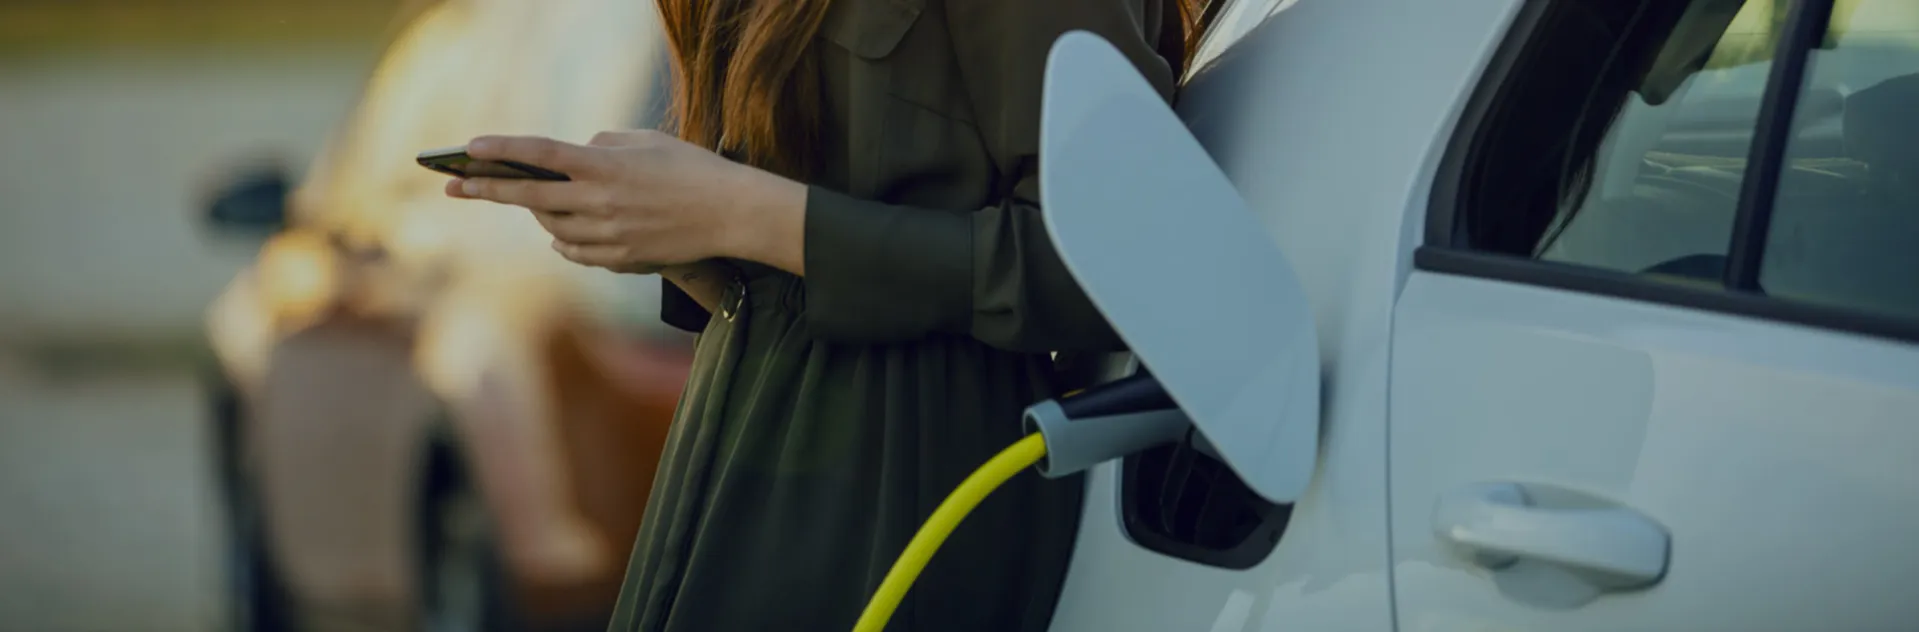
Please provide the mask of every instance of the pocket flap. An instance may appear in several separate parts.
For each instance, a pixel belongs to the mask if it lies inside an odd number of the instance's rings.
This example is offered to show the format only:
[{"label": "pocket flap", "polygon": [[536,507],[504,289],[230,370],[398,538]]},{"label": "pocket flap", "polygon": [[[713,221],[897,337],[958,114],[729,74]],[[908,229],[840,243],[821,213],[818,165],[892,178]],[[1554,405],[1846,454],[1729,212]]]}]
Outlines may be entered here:
[{"label": "pocket flap", "polygon": [[832,5],[821,27],[822,36],[863,59],[880,59],[890,55],[904,38],[923,10],[924,0],[835,0]]}]

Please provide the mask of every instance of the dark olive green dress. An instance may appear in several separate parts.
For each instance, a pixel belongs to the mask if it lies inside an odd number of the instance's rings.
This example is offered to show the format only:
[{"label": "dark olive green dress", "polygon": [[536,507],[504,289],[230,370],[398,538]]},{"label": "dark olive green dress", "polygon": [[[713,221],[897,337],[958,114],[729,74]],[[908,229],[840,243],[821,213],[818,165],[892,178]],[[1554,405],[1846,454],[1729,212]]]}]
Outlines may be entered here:
[{"label": "dark olive green dress", "polygon": [[[685,391],[611,627],[615,631],[850,630],[868,598],[919,525],[965,476],[1021,436],[1019,413],[1060,388],[1048,351],[1107,351],[1121,344],[1072,282],[1052,250],[1040,220],[1036,155],[1044,64],[1051,45],[1065,31],[1083,29],[1101,34],[1127,53],[1150,80],[1170,96],[1178,60],[1179,26],[1160,0],[835,0],[818,41],[827,104],[823,175],[809,191],[805,233],[805,279],[748,263],[717,314],[696,313],[701,334],[692,380]],[[1083,480],[1049,481],[1027,472],[990,497],[951,535],[894,616],[890,631],[1040,631],[1048,626],[1078,528]],[[683,327],[690,300],[670,290],[666,316]]]}]

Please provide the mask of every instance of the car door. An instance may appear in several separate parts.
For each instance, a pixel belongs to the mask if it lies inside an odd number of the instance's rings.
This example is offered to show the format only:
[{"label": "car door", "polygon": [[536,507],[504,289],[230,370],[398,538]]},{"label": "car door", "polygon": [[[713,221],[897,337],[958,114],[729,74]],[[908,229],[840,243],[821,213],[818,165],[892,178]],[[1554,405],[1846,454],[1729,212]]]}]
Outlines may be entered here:
[{"label": "car door", "polygon": [[[1898,0],[1648,0],[1646,2],[1528,2],[1460,121],[1432,190],[1428,232],[1394,309],[1389,438],[1392,556],[1397,620],[1403,630],[1908,630],[1919,611],[1919,550],[1908,545],[1919,524],[1919,258],[1919,124],[1919,3]],[[1762,67],[1767,89],[1744,112],[1742,149],[1729,156],[1678,151],[1657,139],[1661,121],[1686,121],[1689,101],[1649,82],[1686,60],[1708,59],[1687,84]],[[1845,143],[1823,141],[1835,119],[1805,103],[1819,76],[1878,76],[1849,87],[1838,120]],[[1769,51],[1751,66],[1732,62],[1726,16],[1769,24]],[[1618,132],[1651,122],[1655,133],[1637,143]]]}]

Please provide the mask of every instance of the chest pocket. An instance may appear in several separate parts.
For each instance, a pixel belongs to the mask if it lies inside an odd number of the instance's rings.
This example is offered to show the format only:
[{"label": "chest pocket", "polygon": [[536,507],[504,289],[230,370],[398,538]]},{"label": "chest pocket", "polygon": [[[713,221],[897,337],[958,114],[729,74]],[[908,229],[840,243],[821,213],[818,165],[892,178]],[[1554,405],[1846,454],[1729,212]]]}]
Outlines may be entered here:
[{"label": "chest pocket", "polygon": [[984,160],[939,0],[834,0],[821,27],[821,36],[829,45],[823,69],[828,76],[828,97],[843,119],[847,135],[848,194],[893,202],[933,202],[956,194],[928,181],[954,184],[955,170],[966,171]]},{"label": "chest pocket", "polygon": [[895,52],[924,10],[924,0],[841,0],[833,2],[821,28],[822,36],[861,59],[871,61],[885,59]]},{"label": "chest pocket", "polygon": [[955,119],[971,121],[939,0],[835,0],[822,26],[822,36],[849,55],[848,63],[836,69],[844,72],[852,90],[881,92]]}]

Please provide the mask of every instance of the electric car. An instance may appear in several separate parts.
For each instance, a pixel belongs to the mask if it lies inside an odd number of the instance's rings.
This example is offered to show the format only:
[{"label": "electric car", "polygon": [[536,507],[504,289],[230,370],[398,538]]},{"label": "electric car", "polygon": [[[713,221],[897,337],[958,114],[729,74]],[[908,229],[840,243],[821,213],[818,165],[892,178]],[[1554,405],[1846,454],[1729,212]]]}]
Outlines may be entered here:
[{"label": "electric car", "polygon": [[1227,0],[1176,108],[1164,106],[1116,51],[1090,34],[1068,34],[1050,56],[1042,157],[1047,224],[1063,260],[1134,351],[1114,372],[1147,367],[1192,426],[1180,439],[1093,465],[1077,549],[1052,628],[1057,631],[1637,631],[1910,629],[1919,616],[1919,550],[1908,544],[1919,523],[1919,195],[1919,2],[1898,0]]},{"label": "electric car", "polygon": [[224,234],[268,235],[254,262],[208,310],[207,330],[220,364],[211,379],[217,480],[225,499],[235,630],[600,630],[610,612],[692,353],[688,338],[657,323],[657,277],[618,276],[571,265],[550,252],[544,232],[523,211],[445,198],[443,177],[412,164],[415,153],[493,131],[585,138],[601,130],[649,124],[658,114],[664,56],[651,3],[635,0],[430,0],[407,3],[398,35],[381,57],[354,112],[297,187],[276,173],[244,174],[210,203],[209,221]]}]

